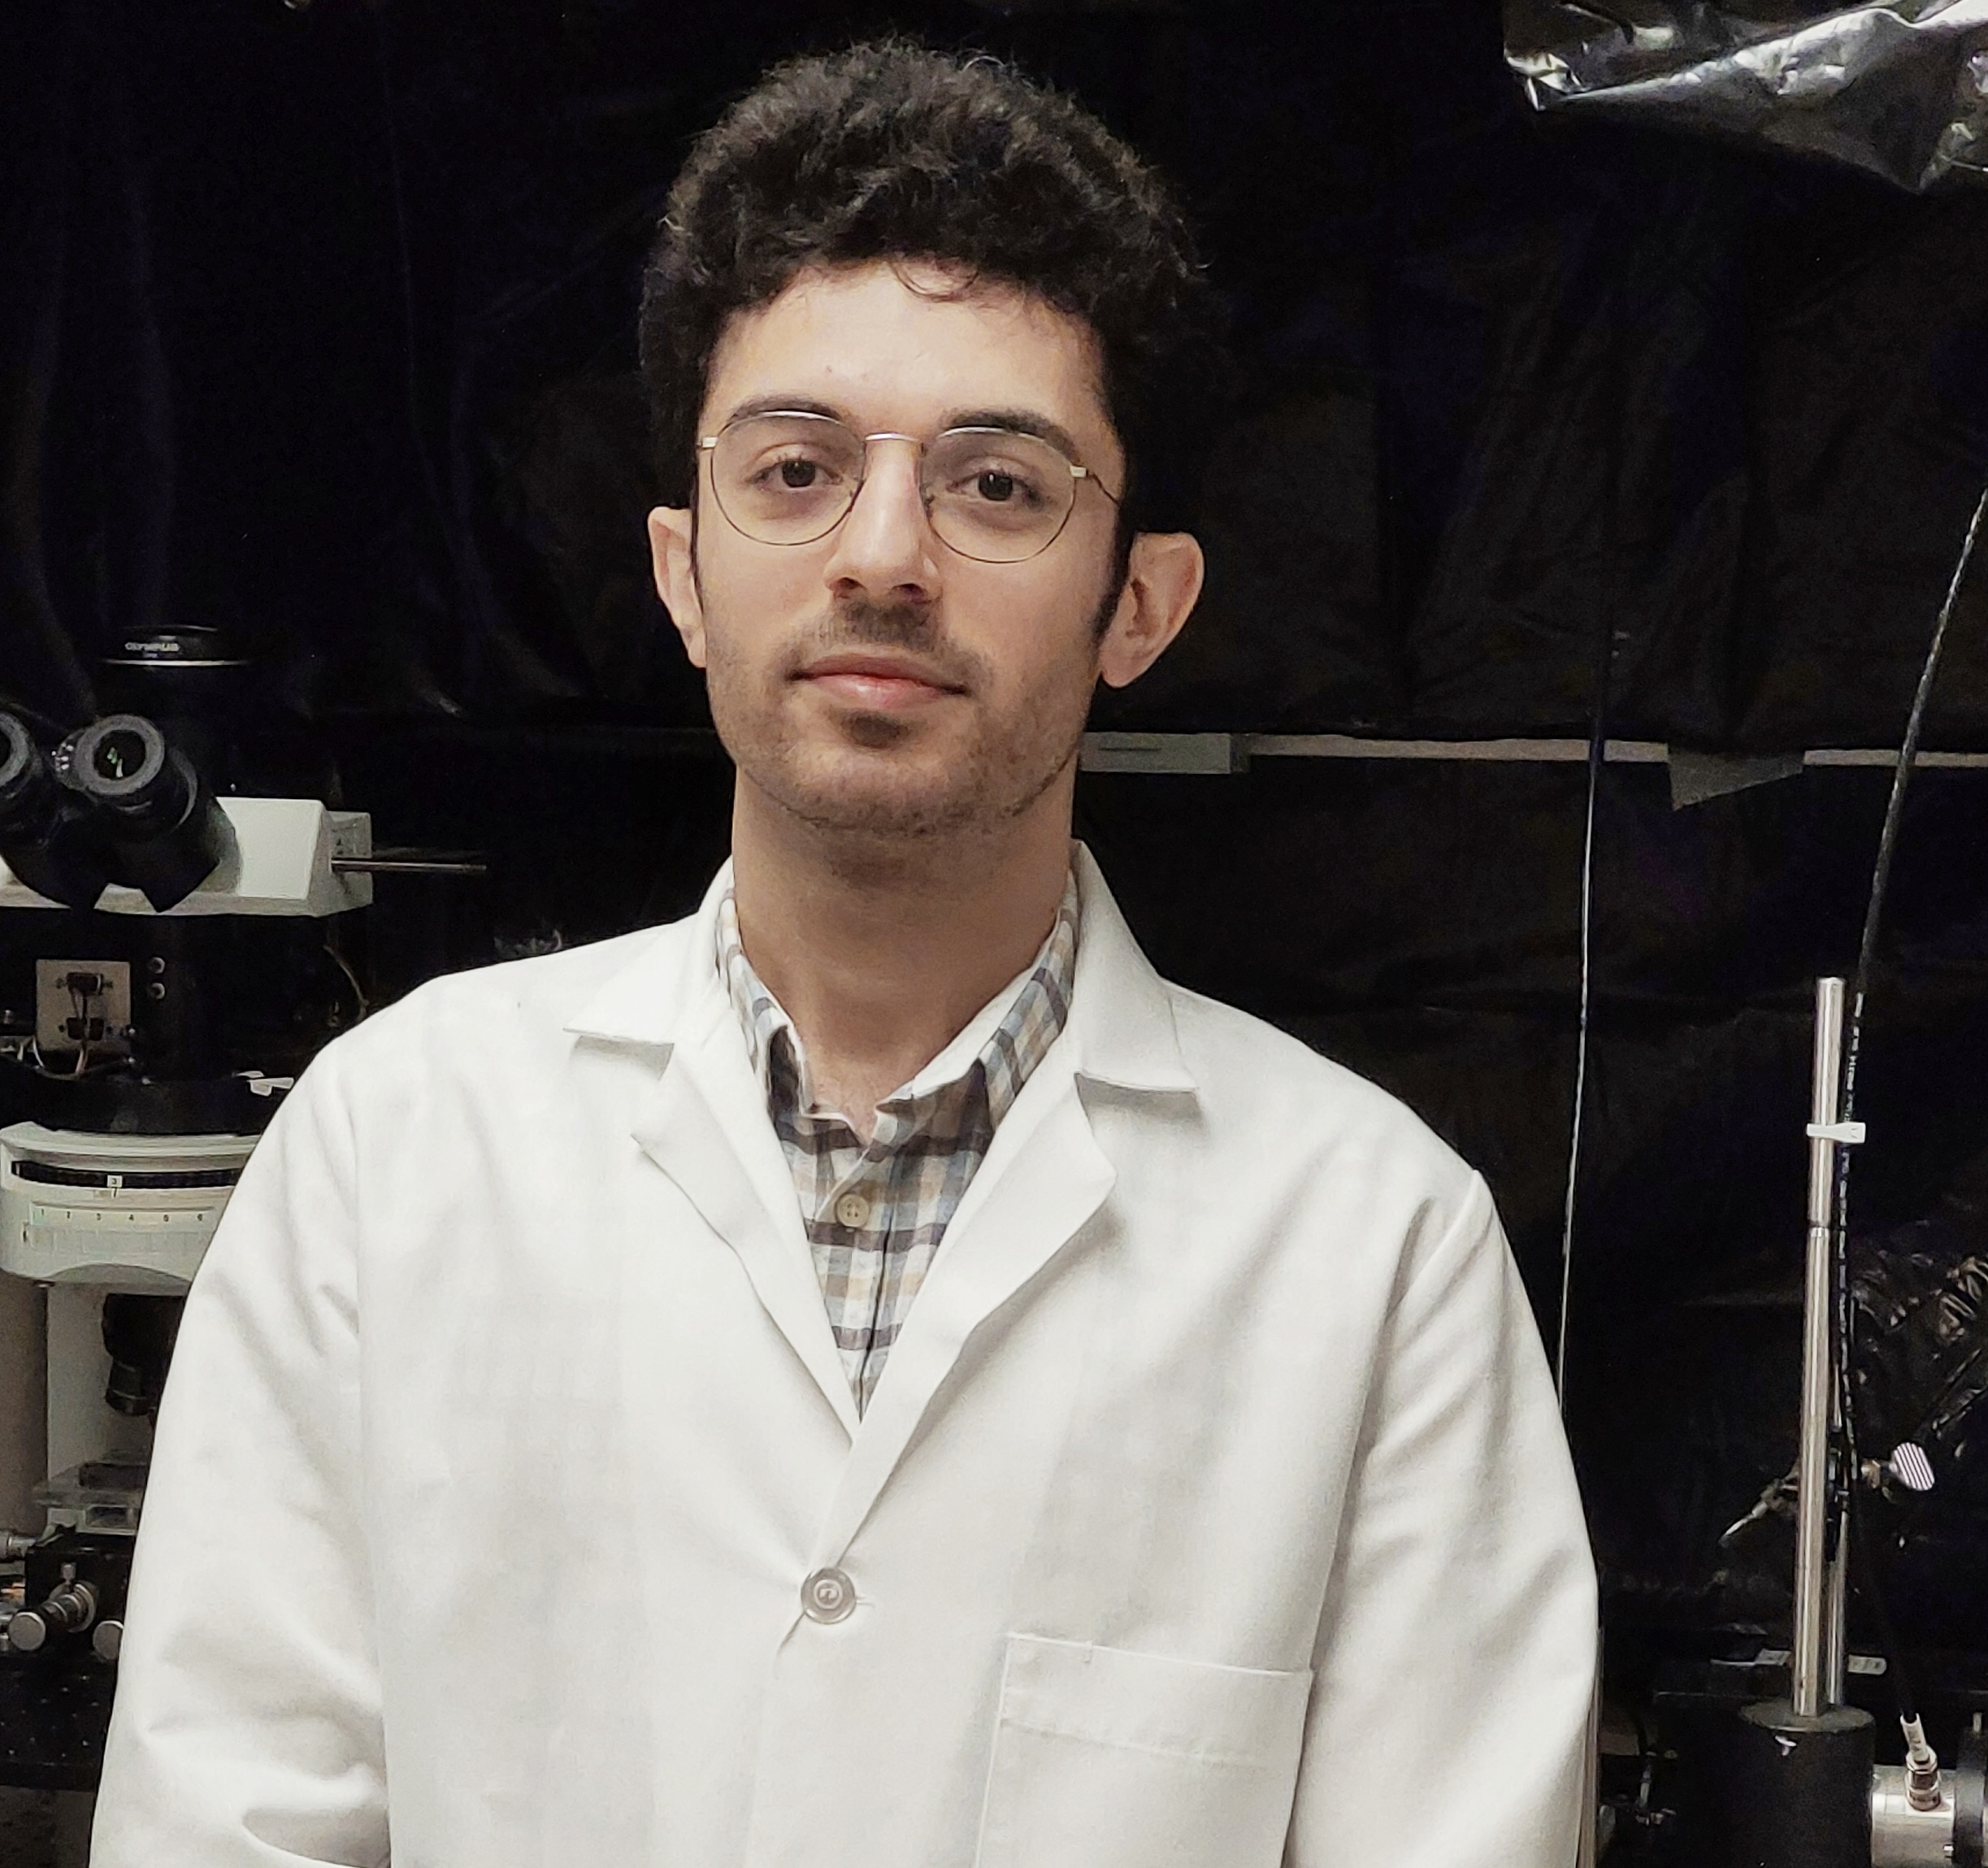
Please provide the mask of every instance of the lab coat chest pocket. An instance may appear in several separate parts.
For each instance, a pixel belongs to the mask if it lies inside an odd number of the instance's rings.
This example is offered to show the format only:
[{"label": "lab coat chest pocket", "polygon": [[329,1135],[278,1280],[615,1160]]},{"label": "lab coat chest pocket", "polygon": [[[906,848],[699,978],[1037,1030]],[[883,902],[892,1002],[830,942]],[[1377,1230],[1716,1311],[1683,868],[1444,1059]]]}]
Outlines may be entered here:
[{"label": "lab coat chest pocket", "polygon": [[1257,1670],[1017,1634],[1010,1635],[975,1868],[1275,1868],[1283,1854],[1301,1747],[1311,1673]]}]

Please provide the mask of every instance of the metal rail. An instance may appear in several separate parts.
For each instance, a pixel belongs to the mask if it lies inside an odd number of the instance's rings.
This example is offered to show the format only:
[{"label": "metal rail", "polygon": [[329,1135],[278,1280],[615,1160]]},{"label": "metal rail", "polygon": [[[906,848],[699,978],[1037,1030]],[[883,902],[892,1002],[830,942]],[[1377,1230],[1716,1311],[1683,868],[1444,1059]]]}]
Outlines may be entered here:
[{"label": "metal rail", "polygon": [[413,875],[476,878],[488,875],[488,860],[480,855],[429,854],[387,851],[365,857],[333,858],[329,865],[334,874]]},{"label": "metal rail", "polygon": [[[1217,775],[1241,772],[1257,758],[1297,758],[1464,763],[1582,764],[1590,758],[1589,742],[1580,738],[1508,736],[1482,739],[1420,739],[1342,733],[1175,732],[1102,729],[1085,735],[1080,762],[1087,771]],[[1604,743],[1604,758],[1608,765],[1664,765],[1676,761],[1760,767],[1759,778],[1792,775],[1803,768],[1892,768],[1899,754],[1890,748],[1816,748],[1779,754],[1699,754],[1658,742],[1612,738]],[[1921,768],[1988,770],[1988,752],[1929,751],[1916,756]]]}]

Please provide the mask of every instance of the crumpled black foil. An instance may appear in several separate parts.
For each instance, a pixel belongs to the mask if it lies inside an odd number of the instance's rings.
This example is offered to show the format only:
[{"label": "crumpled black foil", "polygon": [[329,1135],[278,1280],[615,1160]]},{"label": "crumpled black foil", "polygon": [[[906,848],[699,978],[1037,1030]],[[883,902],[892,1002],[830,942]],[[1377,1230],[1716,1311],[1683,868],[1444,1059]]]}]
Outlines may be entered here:
[{"label": "crumpled black foil", "polygon": [[1780,0],[1505,0],[1506,56],[1532,104],[1542,111],[1568,108],[1760,143],[1860,168],[1914,192],[1988,177],[1988,0],[1879,0],[1847,7]]},{"label": "crumpled black foil", "polygon": [[1933,1457],[1937,1469],[1966,1432],[1968,1414],[1988,1392],[1988,1236],[1938,1216],[1852,1242],[1851,1285],[1858,1336],[1853,1373],[1860,1448],[1864,1457],[1882,1459],[1900,1441],[1916,1441]]}]

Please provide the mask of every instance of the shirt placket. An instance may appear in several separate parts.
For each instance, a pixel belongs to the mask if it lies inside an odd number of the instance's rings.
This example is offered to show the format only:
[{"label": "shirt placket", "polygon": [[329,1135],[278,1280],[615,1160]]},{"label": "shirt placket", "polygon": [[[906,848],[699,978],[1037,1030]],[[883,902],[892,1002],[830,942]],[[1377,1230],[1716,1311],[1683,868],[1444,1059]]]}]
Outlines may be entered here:
[{"label": "shirt placket", "polygon": [[862,1266],[861,1284],[853,1275],[844,1315],[844,1330],[857,1339],[844,1359],[860,1414],[866,1407],[889,1349],[879,1345],[897,1316],[899,1255],[892,1251],[901,1227],[916,1223],[916,1214],[905,1212],[898,1182],[905,1160],[903,1150],[921,1127],[916,1104],[894,1102],[879,1106],[874,1137],[830,1190],[818,1214],[848,1250],[852,1272]]},{"label": "shirt placket", "polygon": [[1077,894],[1071,880],[1043,956],[992,1037],[963,1075],[911,1096],[901,1093],[879,1107],[876,1132],[866,1146],[840,1114],[817,1109],[797,1034],[744,959],[729,897],[720,910],[720,962],[791,1167],[838,1351],[861,1413],[866,1407],[931,1258],[1006,1106],[1063,1025],[1074,958]]}]

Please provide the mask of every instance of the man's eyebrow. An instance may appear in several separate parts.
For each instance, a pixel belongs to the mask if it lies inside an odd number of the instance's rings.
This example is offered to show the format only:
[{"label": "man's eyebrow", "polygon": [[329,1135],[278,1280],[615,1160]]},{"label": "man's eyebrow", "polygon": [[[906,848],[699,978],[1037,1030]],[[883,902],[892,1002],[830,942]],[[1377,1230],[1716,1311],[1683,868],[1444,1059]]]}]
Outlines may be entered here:
[{"label": "man's eyebrow", "polygon": [[[978,428],[1003,429],[1046,440],[1074,463],[1082,460],[1079,445],[1066,428],[1039,411],[1024,408],[984,408],[953,411],[943,418],[941,428]],[[726,424],[766,414],[792,413],[818,416],[848,423],[846,411],[809,396],[776,393],[753,396],[732,406],[726,418]]]},{"label": "man's eyebrow", "polygon": [[1033,410],[1010,408],[961,411],[948,414],[943,425],[946,428],[987,428],[1005,429],[1047,441],[1074,463],[1081,463],[1082,455],[1075,441],[1066,429],[1049,418]]},{"label": "man's eyebrow", "polygon": [[793,413],[810,415],[839,420],[847,420],[843,411],[806,396],[775,393],[750,397],[735,406],[728,413],[724,425],[754,416],[774,413]]}]

